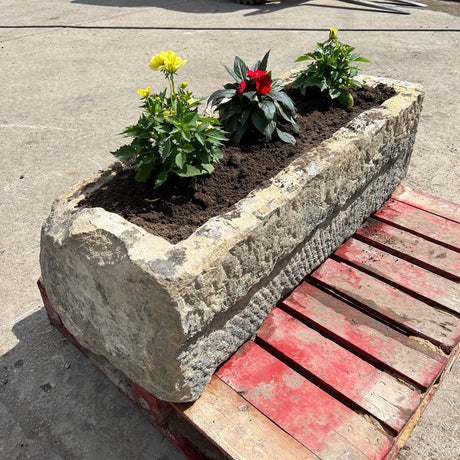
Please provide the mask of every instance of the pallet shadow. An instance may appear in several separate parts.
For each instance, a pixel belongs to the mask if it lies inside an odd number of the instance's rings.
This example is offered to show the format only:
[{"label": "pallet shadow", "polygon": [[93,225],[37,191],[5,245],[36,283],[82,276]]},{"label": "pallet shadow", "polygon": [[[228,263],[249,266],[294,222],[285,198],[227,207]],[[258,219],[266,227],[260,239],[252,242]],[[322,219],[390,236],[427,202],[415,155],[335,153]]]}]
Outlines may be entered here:
[{"label": "pallet shadow", "polygon": [[148,421],[117,389],[103,374],[89,363],[85,356],[81,353],[49,323],[45,310],[41,310],[14,324],[13,331],[19,341],[15,347],[0,357],[0,413],[5,424],[8,437],[6,447],[7,458],[39,458],[71,460],[85,458],[106,458],[123,460],[127,458],[145,459],[150,458],[176,460],[184,459],[183,455],[162,436]]}]

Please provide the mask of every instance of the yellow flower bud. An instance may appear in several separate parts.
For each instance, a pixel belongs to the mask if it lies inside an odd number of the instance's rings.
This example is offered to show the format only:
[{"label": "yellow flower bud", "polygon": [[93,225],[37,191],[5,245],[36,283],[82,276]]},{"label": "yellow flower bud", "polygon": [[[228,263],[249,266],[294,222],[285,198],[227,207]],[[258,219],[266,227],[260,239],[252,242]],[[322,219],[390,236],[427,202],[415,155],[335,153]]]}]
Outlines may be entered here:
[{"label": "yellow flower bud", "polygon": [[137,90],[139,91],[137,92],[142,96],[140,97],[147,98],[149,96],[150,92],[150,86],[145,89],[145,90],[141,88]]},{"label": "yellow flower bud", "polygon": [[181,85],[181,87],[185,89],[188,85],[188,82],[187,81],[183,81]]},{"label": "yellow flower bud", "polygon": [[337,32],[338,32],[337,28],[330,28],[329,40],[336,40],[337,38]]}]

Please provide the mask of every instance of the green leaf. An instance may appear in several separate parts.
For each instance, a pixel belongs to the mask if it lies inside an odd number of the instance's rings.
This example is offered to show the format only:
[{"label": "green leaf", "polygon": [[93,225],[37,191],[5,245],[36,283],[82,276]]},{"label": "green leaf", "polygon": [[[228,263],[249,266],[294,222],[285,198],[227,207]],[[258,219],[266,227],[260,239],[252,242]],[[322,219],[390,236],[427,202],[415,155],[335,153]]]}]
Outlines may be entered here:
[{"label": "green leaf", "polygon": [[182,148],[185,153],[193,153],[195,149],[191,144],[185,144]]},{"label": "green leaf", "polygon": [[169,140],[168,140],[160,143],[158,150],[159,153],[162,159],[165,160],[169,155],[171,151],[171,144]]},{"label": "green leaf", "polygon": [[167,180],[168,174],[168,170],[162,170],[157,174],[154,187],[155,189],[159,187]]},{"label": "green leaf", "polygon": [[270,121],[267,125],[263,132],[266,138],[270,140],[271,140],[273,132],[275,131],[276,126],[276,122],[274,121]]},{"label": "green leaf", "polygon": [[284,91],[274,92],[272,91],[268,93],[268,96],[272,99],[277,101],[284,105],[287,109],[294,113],[296,112],[296,110],[292,100],[291,99]]},{"label": "green leaf", "polygon": [[276,130],[277,134],[281,141],[295,145],[296,141],[294,137],[290,134],[281,130],[282,129],[277,128]]},{"label": "green leaf", "polygon": [[273,120],[275,113],[276,108],[274,103],[272,102],[274,101],[267,101],[269,100],[261,102],[258,103],[258,107],[263,111],[265,116],[267,120]]},{"label": "green leaf", "polygon": [[205,145],[205,141],[202,133],[201,133],[197,131],[196,133],[195,131],[195,137],[198,141],[200,144],[204,146]]},{"label": "green leaf", "polygon": [[314,59],[314,55],[311,53],[306,53],[306,54],[301,56],[294,61],[296,62],[300,62],[308,60],[310,60]]},{"label": "green leaf", "polygon": [[211,104],[212,106],[220,104],[222,100],[227,99],[231,99],[236,94],[236,90],[232,89],[220,89],[212,93],[208,99],[208,105]]},{"label": "green leaf", "polygon": [[203,168],[206,172],[210,174],[211,173],[214,171],[214,166],[213,168],[212,164],[202,164]]},{"label": "green leaf", "polygon": [[176,155],[175,160],[175,164],[176,164],[178,168],[182,169],[185,163],[187,158],[185,153],[184,152],[180,152]]},{"label": "green leaf", "polygon": [[268,121],[265,116],[261,109],[255,109],[251,114],[251,120],[256,129],[262,133],[264,133],[264,131],[268,123]]},{"label": "green leaf", "polygon": [[232,142],[236,145],[238,145],[241,141],[242,138],[246,131],[246,126],[244,125],[240,125],[236,128],[235,132],[232,137]]},{"label": "green leaf", "polygon": [[199,175],[203,174],[202,173],[199,169],[192,165],[188,164],[186,164],[182,171],[177,172],[177,176],[178,175],[181,177],[193,177]]},{"label": "green leaf", "polygon": [[117,159],[122,160],[130,158],[136,155],[136,149],[135,149],[130,145],[124,145],[115,151],[111,152]]},{"label": "green leaf", "polygon": [[234,73],[238,76],[239,80],[237,81],[245,80],[246,78],[247,72],[249,69],[247,65],[237,56],[236,55],[234,62]]},{"label": "green leaf", "polygon": [[223,65],[227,72],[229,73],[231,77],[235,79],[235,81],[239,83],[241,81],[241,77],[240,80],[238,76],[235,72],[225,65]]},{"label": "green leaf", "polygon": [[259,65],[258,69],[264,71],[266,71],[268,62],[269,55],[270,53],[270,49],[265,55]]},{"label": "green leaf", "polygon": [[145,164],[139,168],[135,176],[135,180],[138,182],[143,182],[147,181],[150,177],[152,172],[153,172],[154,168],[153,164],[150,162],[146,164]]},{"label": "green leaf", "polygon": [[330,88],[329,91],[329,95],[331,99],[334,99],[338,97],[342,94],[342,91],[339,89],[334,88]]},{"label": "green leaf", "polygon": [[345,106],[349,107],[353,106],[354,103],[352,95],[347,91],[343,91],[338,98],[338,102]]}]

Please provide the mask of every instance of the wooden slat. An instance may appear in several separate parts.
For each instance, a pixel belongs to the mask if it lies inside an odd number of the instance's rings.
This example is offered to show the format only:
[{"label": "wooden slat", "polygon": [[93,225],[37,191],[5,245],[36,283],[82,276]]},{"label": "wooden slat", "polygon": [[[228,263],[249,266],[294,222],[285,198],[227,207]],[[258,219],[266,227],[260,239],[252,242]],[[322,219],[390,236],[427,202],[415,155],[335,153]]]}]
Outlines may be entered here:
[{"label": "wooden slat", "polygon": [[433,273],[418,266],[353,238],[351,238],[334,252],[337,258],[357,268],[383,280],[427,303],[443,307],[460,314],[460,285],[439,275]]},{"label": "wooden slat", "polygon": [[275,308],[257,332],[257,342],[262,344],[278,357],[305,375],[313,377],[313,381],[333,394],[346,399],[349,405],[357,406],[380,421],[396,433],[400,431],[409,420],[410,416],[417,408],[421,400],[419,394],[386,373],[381,371],[344,348],[331,341],[282,310]]},{"label": "wooden slat", "polygon": [[448,313],[434,308],[385,283],[351,267],[328,258],[311,276],[316,281],[377,316],[386,320],[410,333],[431,341],[434,345],[439,346],[445,351],[450,352],[460,340],[460,320]]},{"label": "wooden slat", "polygon": [[425,390],[437,377],[446,363],[445,357],[426,348],[397,331],[367,315],[314,286],[309,283],[304,282],[292,292],[290,296],[281,303],[283,307],[303,320],[313,325],[350,349],[385,368],[404,377]]},{"label": "wooden slat", "polygon": [[460,253],[460,224],[393,199],[389,199],[374,215],[375,218],[388,224],[396,226],[419,236],[430,240]]},{"label": "wooden slat", "polygon": [[361,227],[354,236],[362,241],[380,248],[396,256],[407,260],[435,273],[439,274],[455,281],[460,281],[460,254],[407,232],[371,218],[369,218]]},{"label": "wooden slat", "polygon": [[217,377],[213,376],[200,398],[187,408],[180,410],[182,414],[227,456],[232,459],[246,460],[250,459],[273,460],[283,459],[290,460],[309,460],[319,458],[282,430]]},{"label": "wooden slat", "polygon": [[393,440],[366,420],[300,375],[253,342],[248,342],[218,370],[217,375],[225,382],[259,410],[301,443],[321,458],[334,459],[351,458],[355,460],[364,459],[382,459],[391,448]]},{"label": "wooden slat", "polygon": [[453,203],[431,195],[420,192],[402,184],[401,184],[392,195],[392,198],[410,205],[454,221],[460,224],[460,205]]}]

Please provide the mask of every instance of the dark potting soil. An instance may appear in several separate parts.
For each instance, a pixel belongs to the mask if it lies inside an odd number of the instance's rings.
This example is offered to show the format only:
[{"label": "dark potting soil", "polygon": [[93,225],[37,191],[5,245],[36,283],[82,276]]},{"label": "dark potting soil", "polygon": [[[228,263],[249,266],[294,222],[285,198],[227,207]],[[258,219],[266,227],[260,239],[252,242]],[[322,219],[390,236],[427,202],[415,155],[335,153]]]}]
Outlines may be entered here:
[{"label": "dark potting soil", "polygon": [[172,175],[160,189],[154,190],[152,180],[142,183],[134,182],[134,167],[127,167],[104,186],[80,202],[81,207],[101,207],[110,212],[114,212],[151,233],[162,237],[174,244],[188,237],[200,226],[212,217],[222,214],[253,190],[268,185],[268,181],[297,157],[304,152],[315,147],[363,111],[378,106],[395,94],[394,89],[381,85],[374,88],[354,88],[352,92],[355,102],[354,107],[346,108],[313,89],[305,98],[295,91],[287,90],[298,110],[297,123],[300,129],[300,134],[296,136],[296,145],[287,144],[278,140],[268,143],[260,139],[247,140],[240,146],[225,145],[222,149],[224,156],[211,175],[201,176],[196,182]]}]

